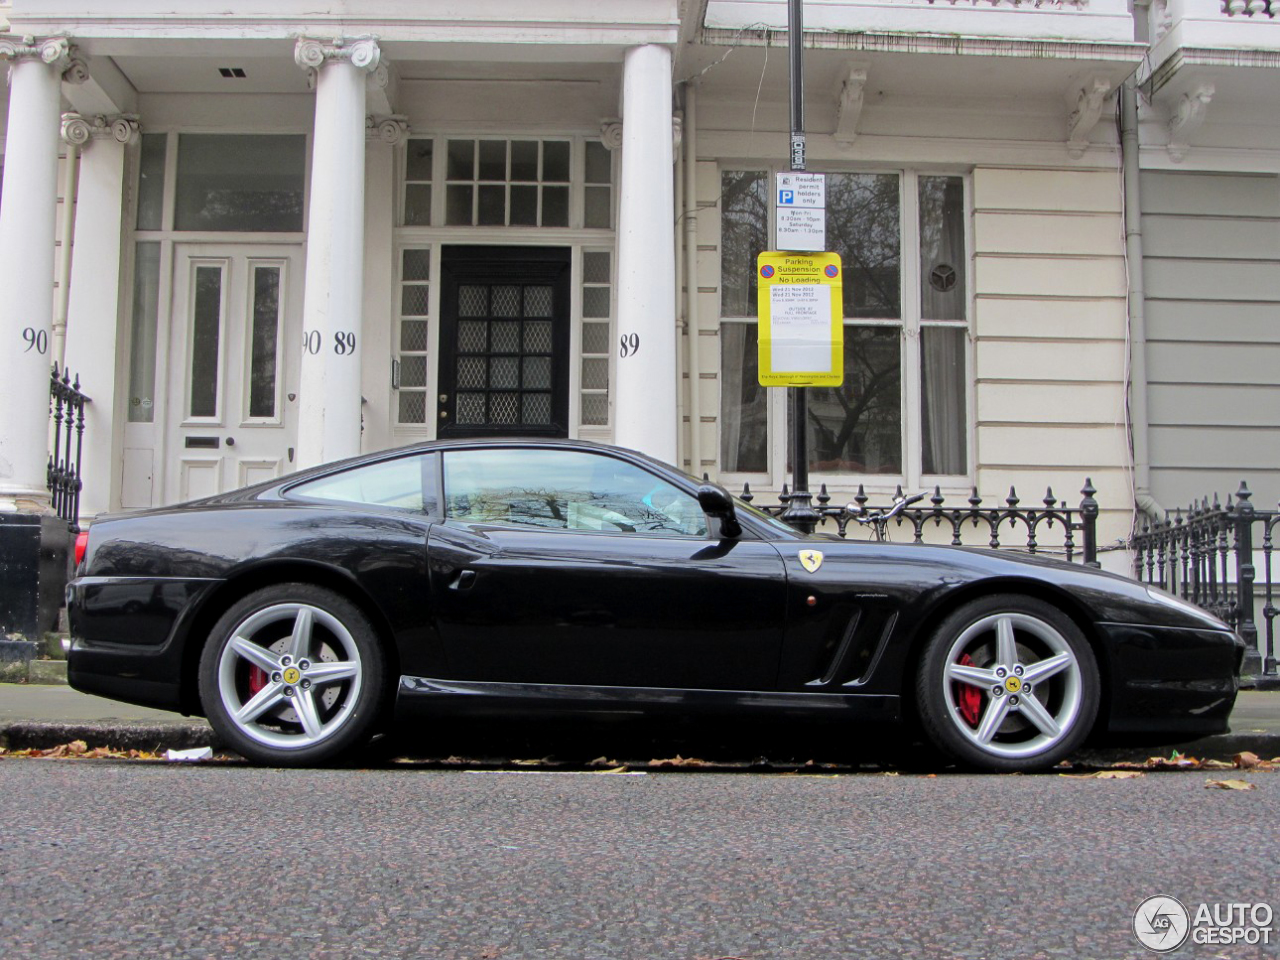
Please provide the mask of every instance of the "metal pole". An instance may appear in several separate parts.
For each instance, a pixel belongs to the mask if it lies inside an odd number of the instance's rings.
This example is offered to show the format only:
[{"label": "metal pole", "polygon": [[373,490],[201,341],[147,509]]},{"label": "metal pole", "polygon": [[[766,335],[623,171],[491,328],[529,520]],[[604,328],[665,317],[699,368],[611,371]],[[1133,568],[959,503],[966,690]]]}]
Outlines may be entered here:
[{"label": "metal pole", "polygon": [[[793,478],[792,491],[781,519],[806,532],[813,532],[820,517],[811,505],[811,495],[808,489],[807,415],[806,390],[802,387],[791,387],[790,392],[792,419],[792,462]],[[788,33],[790,88],[790,168],[793,173],[806,171],[806,148],[804,128],[803,83],[802,0],[788,0]]]}]

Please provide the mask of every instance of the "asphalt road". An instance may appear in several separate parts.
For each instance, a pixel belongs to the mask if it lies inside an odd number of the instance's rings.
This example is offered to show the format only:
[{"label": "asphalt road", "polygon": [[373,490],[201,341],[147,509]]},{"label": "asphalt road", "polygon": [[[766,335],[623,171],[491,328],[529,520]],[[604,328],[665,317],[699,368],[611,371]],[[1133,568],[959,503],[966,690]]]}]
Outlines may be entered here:
[{"label": "asphalt road", "polygon": [[[9,759],[0,760],[0,955],[19,957],[419,957],[491,960],[514,958],[968,958],[1149,957],[1130,933],[1133,910],[1145,897],[1167,893],[1187,903],[1267,900],[1279,913],[1280,773],[1240,774],[1258,787],[1246,792],[1205,789],[1206,773],[1154,773],[1132,780],[1069,779],[1061,776],[656,774],[474,773],[410,769],[286,771],[233,766]],[[1278,948],[1188,946],[1174,957],[1276,957]]]}]

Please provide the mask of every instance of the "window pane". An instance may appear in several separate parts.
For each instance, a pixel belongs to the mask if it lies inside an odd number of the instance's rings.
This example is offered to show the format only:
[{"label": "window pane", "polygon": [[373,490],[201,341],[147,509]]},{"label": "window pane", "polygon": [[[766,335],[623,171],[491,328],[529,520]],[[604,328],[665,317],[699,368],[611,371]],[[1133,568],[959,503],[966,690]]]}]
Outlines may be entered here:
[{"label": "window pane", "polygon": [[446,177],[450,180],[474,180],[474,141],[466,140],[449,140],[447,147],[447,164]]},{"label": "window pane", "polygon": [[606,252],[583,252],[583,281],[589,283],[610,283],[610,254]]},{"label": "window pane", "polygon": [[177,187],[176,230],[186,231],[300,232],[303,228],[303,203],[306,141],[303,135],[257,135],[181,134],[179,140]]},{"label": "window pane", "polygon": [[588,228],[607,228],[611,226],[611,189],[607,187],[593,187],[589,186],[584,188],[584,226]]},{"label": "window pane", "polygon": [[896,175],[864,174],[828,174],[826,180],[826,225],[828,249],[840,254],[844,268],[844,317],[900,319],[900,215],[899,180]]},{"label": "window pane", "polygon": [[407,184],[405,190],[404,225],[409,226],[429,226],[431,221],[431,186],[427,184]]},{"label": "window pane", "polygon": [[966,329],[959,327],[943,327],[927,326],[921,330],[922,402],[922,467],[925,474],[959,475],[967,473],[967,422]]},{"label": "window pane", "polygon": [[584,287],[582,292],[583,300],[583,316],[587,318],[608,318],[610,314],[610,289],[606,287]]},{"label": "window pane", "polygon": [[162,216],[167,145],[167,134],[143,134],[141,140],[141,150],[138,199],[137,230],[163,230]]},{"label": "window pane", "polygon": [[768,205],[767,174],[759,171],[724,171],[721,178],[721,298],[721,314],[728,317],[755,317],[757,312],[756,256],[768,248]]},{"label": "window pane", "polygon": [[543,187],[543,193],[542,226],[568,226],[568,211],[569,189],[565,187]]},{"label": "window pane", "polygon": [[381,462],[350,470],[293,487],[290,491],[291,496],[382,506],[417,512],[427,512],[434,507],[434,497],[423,497],[423,456],[412,456]]},{"label": "window pane", "polygon": [[406,179],[410,181],[430,181],[432,176],[433,141],[427,137],[408,140],[406,156]]},{"label": "window pane", "polygon": [[277,347],[281,269],[274,267],[255,267],[254,274],[250,398],[249,417],[274,418],[276,411],[276,387]]},{"label": "window pane", "polygon": [[422,249],[407,249],[403,251],[402,268],[402,280],[407,281],[425,281],[430,279],[430,249],[420,248]]},{"label": "window pane", "polygon": [[611,184],[612,176],[611,152],[601,143],[597,141],[588,141],[585,145],[585,182],[597,184]]},{"label": "window pane", "polygon": [[222,268],[213,266],[196,267],[193,312],[191,356],[191,385],[189,415],[195,417],[214,417],[217,412],[219,354],[222,297]]},{"label": "window pane", "polygon": [[902,470],[902,413],[901,409],[900,330],[896,327],[845,326],[845,382],[839,388],[808,388],[808,443],[811,471],[861,474],[900,474]]},{"label": "window pane", "polygon": [[479,144],[479,168],[478,179],[492,181],[506,181],[506,140],[481,140]]},{"label": "window pane", "polygon": [[536,182],[538,178],[538,141],[511,141],[511,180],[516,181]]},{"label": "window pane", "polygon": [[153,422],[157,324],[159,299],[160,242],[139,242],[136,249],[131,329],[129,422]]},{"label": "window pane", "polygon": [[449,185],[446,189],[446,225],[472,225],[472,199],[473,187],[469,185]]},{"label": "window pane", "polygon": [[767,469],[767,391],[758,382],[758,326],[750,323],[726,323],[721,326],[721,468],[726,472],[764,473]]},{"label": "window pane", "polygon": [[444,460],[446,517],[469,522],[527,526],[551,529],[637,534],[645,536],[706,536],[706,517],[693,497],[645,470],[615,458],[589,453],[529,450],[448,451]]},{"label": "window pane", "polygon": [[537,226],[538,187],[533,185],[513,185],[511,189],[511,202],[510,225]]},{"label": "window pane", "polygon": [[481,185],[479,188],[478,225],[503,225],[505,220],[505,186],[497,185]]},{"label": "window pane", "polygon": [[571,179],[569,175],[570,165],[570,144],[565,141],[545,141],[543,145],[543,162],[542,181],[567,182]]},{"label": "window pane", "polygon": [[963,182],[960,177],[921,177],[919,182],[921,248],[921,318],[928,320],[965,320],[967,302],[965,282],[965,220]]}]

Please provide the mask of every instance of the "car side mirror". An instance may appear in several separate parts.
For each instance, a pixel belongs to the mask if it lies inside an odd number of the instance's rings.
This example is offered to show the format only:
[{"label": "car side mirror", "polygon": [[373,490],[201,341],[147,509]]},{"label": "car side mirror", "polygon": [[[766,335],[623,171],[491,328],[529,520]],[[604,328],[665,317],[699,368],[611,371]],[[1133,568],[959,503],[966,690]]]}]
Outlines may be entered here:
[{"label": "car side mirror", "polygon": [[719,519],[722,537],[733,538],[739,536],[743,530],[737,518],[732,496],[721,486],[705,482],[699,487],[697,495],[699,504],[706,516]]}]

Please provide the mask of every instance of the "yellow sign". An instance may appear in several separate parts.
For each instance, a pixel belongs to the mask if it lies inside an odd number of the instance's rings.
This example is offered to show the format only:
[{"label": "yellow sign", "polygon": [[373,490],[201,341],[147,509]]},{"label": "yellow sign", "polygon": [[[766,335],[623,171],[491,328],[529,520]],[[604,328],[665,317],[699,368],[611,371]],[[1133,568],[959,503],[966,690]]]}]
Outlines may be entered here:
[{"label": "yellow sign", "polygon": [[759,330],[759,382],[765,386],[840,386],[843,382],[843,324],[842,265],[839,255],[834,253],[808,254],[764,251],[757,258]]}]

